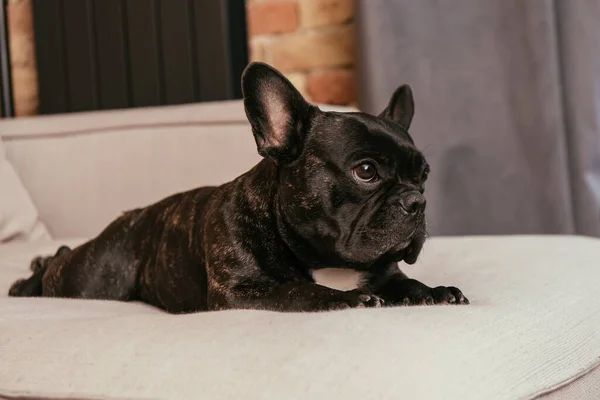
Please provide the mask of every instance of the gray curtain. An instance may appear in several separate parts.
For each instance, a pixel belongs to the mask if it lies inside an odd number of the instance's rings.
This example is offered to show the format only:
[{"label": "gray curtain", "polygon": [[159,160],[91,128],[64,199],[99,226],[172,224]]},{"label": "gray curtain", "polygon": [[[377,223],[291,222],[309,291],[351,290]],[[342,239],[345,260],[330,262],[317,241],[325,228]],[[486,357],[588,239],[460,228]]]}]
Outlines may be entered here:
[{"label": "gray curtain", "polygon": [[383,110],[395,86],[409,82],[415,95],[416,112],[410,132],[432,165],[431,179],[427,186],[430,232],[435,235],[538,233],[550,234],[557,233],[600,236],[600,0],[357,0],[358,67],[360,107],[369,113]]}]

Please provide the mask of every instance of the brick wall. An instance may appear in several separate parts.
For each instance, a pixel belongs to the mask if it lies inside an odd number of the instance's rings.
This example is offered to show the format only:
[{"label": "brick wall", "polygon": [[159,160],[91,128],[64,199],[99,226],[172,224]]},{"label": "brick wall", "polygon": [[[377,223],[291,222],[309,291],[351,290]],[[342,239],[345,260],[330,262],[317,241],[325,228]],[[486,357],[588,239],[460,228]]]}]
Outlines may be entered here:
[{"label": "brick wall", "polygon": [[290,80],[309,100],[320,103],[343,105],[354,104],[356,99],[353,64],[354,60],[353,33],[353,0],[247,0],[250,59],[254,61],[264,61],[283,72]]},{"label": "brick wall", "polygon": [[16,116],[23,116],[36,114],[38,110],[38,91],[34,43],[32,10],[31,5],[31,0],[8,0],[8,20],[12,70],[13,92],[14,107]]}]

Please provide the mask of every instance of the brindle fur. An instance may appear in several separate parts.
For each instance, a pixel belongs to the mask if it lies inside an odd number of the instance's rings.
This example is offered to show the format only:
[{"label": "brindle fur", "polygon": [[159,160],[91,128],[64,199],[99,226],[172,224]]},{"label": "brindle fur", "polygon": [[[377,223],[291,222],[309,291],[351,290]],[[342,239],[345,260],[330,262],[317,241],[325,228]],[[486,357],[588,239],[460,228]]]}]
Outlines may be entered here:
[{"label": "brindle fur", "polygon": [[[174,195],[147,207],[126,212],[95,238],[71,250],[62,246],[55,256],[32,260],[32,277],[15,282],[8,293],[12,296],[34,296],[141,301],[173,313],[231,309],[261,309],[279,311],[319,311],[358,307],[371,307],[416,304],[465,304],[469,301],[454,287],[431,288],[407,277],[398,269],[397,261],[415,262],[426,237],[424,210],[408,214],[402,208],[410,197],[424,203],[422,196],[426,162],[406,131],[412,117],[412,95],[406,85],[394,94],[387,109],[378,117],[360,113],[325,113],[307,104],[283,76],[264,64],[256,63],[247,68],[243,80],[246,108],[259,151],[265,158],[251,170],[234,180],[219,187],[205,187]],[[351,154],[364,150],[390,162],[378,188],[357,185],[349,176],[344,164]],[[363,271],[366,277],[358,290],[338,291],[315,283],[310,271],[333,266]]]}]

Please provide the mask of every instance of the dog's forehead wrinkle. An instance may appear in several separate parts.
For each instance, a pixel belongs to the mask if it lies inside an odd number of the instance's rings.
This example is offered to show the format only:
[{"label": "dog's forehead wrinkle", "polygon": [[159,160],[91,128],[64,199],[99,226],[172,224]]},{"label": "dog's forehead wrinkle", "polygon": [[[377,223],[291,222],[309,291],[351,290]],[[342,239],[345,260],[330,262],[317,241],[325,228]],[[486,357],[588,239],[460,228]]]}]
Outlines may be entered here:
[{"label": "dog's forehead wrinkle", "polygon": [[413,178],[421,174],[424,168],[425,160],[419,151],[415,148],[407,147],[403,147],[396,155],[395,159],[396,171],[397,176],[402,179],[409,178]]},{"label": "dog's forehead wrinkle", "polygon": [[[424,160],[420,152],[408,138],[408,134],[404,132],[395,124],[373,116],[364,117],[362,113],[324,113],[320,118],[316,126],[318,133],[315,138],[307,143],[305,167],[309,170],[314,171],[322,168],[337,169],[344,166],[348,161],[355,162],[360,158],[367,156],[374,157],[375,161],[387,165],[404,178],[416,175],[420,172]],[[347,136],[347,140],[342,141],[339,135],[330,134],[331,128],[340,131]],[[332,158],[332,154],[337,154],[340,158]]]},{"label": "dog's forehead wrinkle", "polygon": [[408,132],[399,125],[391,121],[367,114],[361,113],[346,113],[346,121],[353,132],[365,140],[370,140],[379,139],[386,140],[390,144],[391,148],[395,148],[407,145],[414,146],[414,143]]}]

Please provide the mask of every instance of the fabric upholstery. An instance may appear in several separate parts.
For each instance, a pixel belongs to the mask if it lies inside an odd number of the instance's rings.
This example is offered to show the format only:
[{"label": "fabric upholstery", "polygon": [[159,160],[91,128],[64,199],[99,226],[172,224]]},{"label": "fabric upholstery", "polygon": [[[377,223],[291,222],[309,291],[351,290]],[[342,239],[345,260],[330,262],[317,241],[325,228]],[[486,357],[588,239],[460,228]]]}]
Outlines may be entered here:
[{"label": "fabric upholstery", "polygon": [[364,309],[325,313],[285,314],[256,311],[235,311],[172,316],[140,304],[56,299],[16,299],[3,297],[11,281],[26,274],[30,257],[40,253],[52,253],[61,242],[38,244],[9,244],[0,248],[0,394],[120,399],[172,398],[247,399],[425,399],[498,400],[531,399],[548,391],[565,394],[551,399],[582,400],[581,393],[597,393],[598,374],[587,376],[600,362],[600,297],[596,295],[600,274],[598,259],[600,240],[574,237],[513,237],[434,238],[426,245],[423,257],[416,265],[405,268],[405,272],[432,285],[453,284],[461,288],[471,300],[470,306],[406,307],[386,309]]},{"label": "fabric upholstery", "polygon": [[548,389],[547,393],[545,393],[536,398],[540,400],[567,400],[571,399],[578,400],[596,400],[600,399],[600,366],[596,366],[592,370],[583,372],[582,374],[571,381],[563,382],[552,388]]},{"label": "fabric upholstery", "polygon": [[[54,237],[89,237],[98,234],[100,230],[124,211],[153,203],[173,193],[206,185],[222,184],[249,170],[259,159],[241,100],[176,106],[80,113],[0,121],[0,136],[4,138],[8,153],[37,206],[41,217]],[[349,111],[354,109],[344,107],[320,106],[324,110]]]},{"label": "fabric upholstery", "polygon": [[6,158],[6,152],[0,139],[0,244],[15,240],[38,240],[44,238],[49,238],[48,233],[45,227],[38,217],[38,212],[29,195],[12,165]]}]

